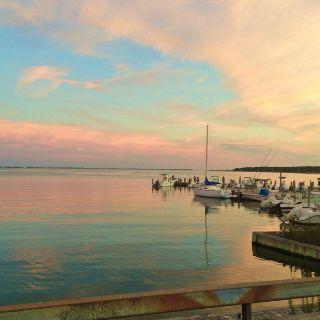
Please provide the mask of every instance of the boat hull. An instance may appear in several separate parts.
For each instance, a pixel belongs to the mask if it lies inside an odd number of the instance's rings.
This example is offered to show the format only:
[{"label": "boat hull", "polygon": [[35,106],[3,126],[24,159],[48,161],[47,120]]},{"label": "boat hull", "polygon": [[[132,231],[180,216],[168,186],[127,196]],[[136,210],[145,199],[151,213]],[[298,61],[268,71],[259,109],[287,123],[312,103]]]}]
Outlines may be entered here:
[{"label": "boat hull", "polygon": [[319,225],[320,223],[320,210],[315,208],[303,207],[298,206],[293,209],[288,214],[284,214],[280,219],[284,222],[289,222],[308,225]]},{"label": "boat hull", "polygon": [[197,196],[211,198],[229,199],[231,196],[232,195],[228,192],[224,190],[204,189],[199,188],[192,191],[194,191],[194,195]]},{"label": "boat hull", "polygon": [[164,181],[160,183],[160,186],[163,187],[173,187],[174,185],[174,181]]},{"label": "boat hull", "polygon": [[269,197],[267,196],[262,196],[258,194],[248,193],[243,193],[241,194],[241,198],[242,200],[255,201],[260,202],[267,199]]},{"label": "boat hull", "polygon": [[299,219],[295,219],[294,222],[299,224],[310,225],[319,225],[320,223],[320,214],[316,214],[305,217],[300,217]]}]

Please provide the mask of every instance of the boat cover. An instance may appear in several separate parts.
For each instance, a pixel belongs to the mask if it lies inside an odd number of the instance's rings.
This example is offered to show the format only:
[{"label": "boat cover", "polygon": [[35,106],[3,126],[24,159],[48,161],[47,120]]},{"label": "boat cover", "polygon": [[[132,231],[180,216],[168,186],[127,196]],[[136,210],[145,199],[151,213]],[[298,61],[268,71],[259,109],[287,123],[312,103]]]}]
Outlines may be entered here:
[{"label": "boat cover", "polygon": [[259,195],[264,196],[268,196],[269,194],[269,190],[266,188],[261,188],[259,194]]},{"label": "boat cover", "polygon": [[206,176],[204,183],[206,185],[216,185],[221,184],[219,182],[209,181],[207,177]]}]

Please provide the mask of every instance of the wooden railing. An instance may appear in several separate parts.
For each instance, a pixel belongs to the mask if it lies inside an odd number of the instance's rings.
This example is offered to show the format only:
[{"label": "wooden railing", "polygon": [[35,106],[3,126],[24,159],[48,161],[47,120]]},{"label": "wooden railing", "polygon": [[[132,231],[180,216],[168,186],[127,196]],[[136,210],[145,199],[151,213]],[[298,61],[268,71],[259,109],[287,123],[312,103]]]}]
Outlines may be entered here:
[{"label": "wooden railing", "polygon": [[242,305],[242,319],[251,319],[251,304],[255,303],[306,297],[315,296],[320,296],[320,278],[309,278],[307,279],[274,281],[255,283],[249,283],[216,288],[211,288],[207,287],[175,290],[155,291],[140,293],[106,296],[76,299],[68,299],[56,301],[44,302],[0,307],[0,319],[4,319],[13,318],[17,320],[22,319],[72,320],[99,319],[111,319],[121,317],[138,316],[199,309],[235,305]]}]

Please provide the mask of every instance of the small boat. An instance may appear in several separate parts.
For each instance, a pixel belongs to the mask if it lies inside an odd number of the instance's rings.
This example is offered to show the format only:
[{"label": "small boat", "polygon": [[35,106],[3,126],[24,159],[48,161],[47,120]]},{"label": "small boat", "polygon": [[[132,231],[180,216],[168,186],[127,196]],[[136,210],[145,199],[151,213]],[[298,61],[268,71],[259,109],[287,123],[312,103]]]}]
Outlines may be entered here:
[{"label": "small boat", "polygon": [[195,182],[191,183],[189,187],[192,188],[198,188],[202,186],[204,184],[201,182]]},{"label": "small boat", "polygon": [[151,184],[153,188],[168,187],[173,187],[175,184],[177,180],[173,176],[163,173],[165,174],[160,174],[160,178],[159,178]]},{"label": "small boat", "polygon": [[283,214],[288,213],[297,206],[300,205],[304,204],[303,203],[302,201],[294,202],[295,201],[291,202],[289,201],[285,201],[281,203],[280,202],[279,208],[280,206],[280,212]]},{"label": "small boat", "polygon": [[256,201],[260,202],[266,200],[270,195],[270,190],[266,188],[261,188],[259,191],[259,193],[255,192],[241,192],[241,199],[244,200]]},{"label": "small boat", "polygon": [[254,201],[261,202],[267,199],[276,192],[274,190],[270,188],[271,184],[271,183],[270,179],[264,179],[248,177],[243,177],[245,178],[241,181],[240,186],[243,186],[244,188],[241,192],[241,199],[244,200]]},{"label": "small boat", "polygon": [[261,208],[264,209],[268,209],[273,212],[283,213],[282,214],[290,212],[293,208],[302,203],[302,201],[297,201],[288,194],[284,195],[276,194],[273,196],[271,196],[265,200],[261,202]]},{"label": "small boat", "polygon": [[196,196],[212,198],[229,199],[231,198],[231,191],[229,190],[222,189],[222,188],[218,186],[205,185],[199,188],[195,189],[194,190],[194,195]]},{"label": "small boat", "polygon": [[220,182],[219,177],[211,177],[210,181],[207,176],[208,150],[208,126],[207,124],[206,139],[206,161],[205,174],[205,178],[203,183],[200,187],[194,188],[193,187],[194,195],[197,196],[201,197],[214,198],[227,199],[231,198],[231,192],[232,191],[223,189],[219,186]]},{"label": "small boat", "polygon": [[309,200],[300,198],[295,201],[291,198],[291,202],[288,197],[287,199],[289,199],[280,204],[280,211],[283,215],[287,214],[290,216],[301,215],[301,211],[306,211],[306,209],[310,209],[314,211],[320,209],[320,193],[317,191],[311,191],[309,198]]},{"label": "small boat", "polygon": [[310,225],[316,224],[320,224],[320,209],[318,208],[313,208],[307,207],[297,206],[288,213],[280,217],[281,222],[289,222],[303,224],[312,224]]}]

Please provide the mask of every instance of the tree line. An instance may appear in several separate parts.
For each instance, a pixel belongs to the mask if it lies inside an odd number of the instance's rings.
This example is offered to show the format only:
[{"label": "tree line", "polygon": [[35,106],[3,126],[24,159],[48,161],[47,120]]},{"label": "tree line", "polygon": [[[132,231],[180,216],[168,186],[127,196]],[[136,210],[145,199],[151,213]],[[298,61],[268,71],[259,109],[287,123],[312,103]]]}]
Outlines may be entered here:
[{"label": "tree line", "polygon": [[236,168],[232,170],[234,171],[255,172],[260,172],[258,171],[265,172],[272,172],[293,173],[319,173],[320,175],[320,166],[300,166],[280,167],[267,167],[261,166],[263,167],[246,167]]}]

